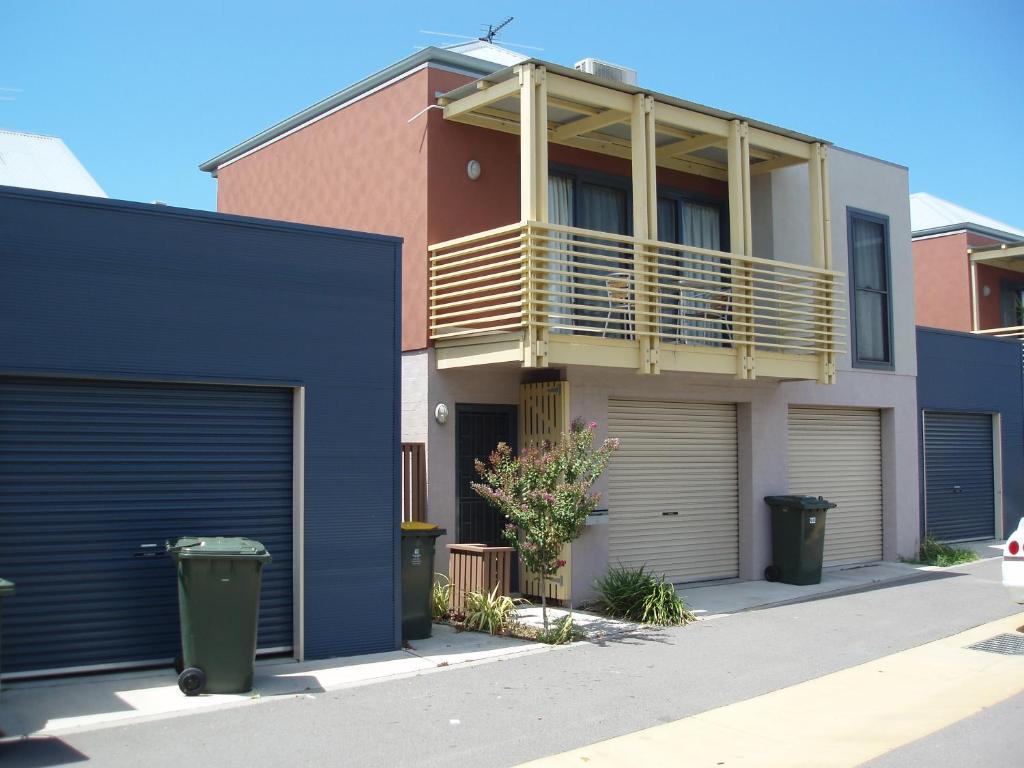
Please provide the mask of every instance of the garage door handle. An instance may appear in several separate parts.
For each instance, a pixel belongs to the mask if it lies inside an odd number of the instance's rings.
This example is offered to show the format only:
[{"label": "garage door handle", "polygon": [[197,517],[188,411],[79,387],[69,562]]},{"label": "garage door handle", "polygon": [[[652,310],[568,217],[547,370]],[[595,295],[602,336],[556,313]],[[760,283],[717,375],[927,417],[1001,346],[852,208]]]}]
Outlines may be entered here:
[{"label": "garage door handle", "polygon": [[680,512],[676,511],[672,511],[668,512],[662,512],[663,517],[664,516],[678,516]]},{"label": "garage door handle", "polygon": [[962,487],[959,485],[954,485],[952,491],[953,489],[953,493],[962,493]]},{"label": "garage door handle", "polygon": [[164,558],[168,556],[166,549],[154,544],[143,544],[139,546],[139,550],[133,554],[133,558],[148,559]]}]

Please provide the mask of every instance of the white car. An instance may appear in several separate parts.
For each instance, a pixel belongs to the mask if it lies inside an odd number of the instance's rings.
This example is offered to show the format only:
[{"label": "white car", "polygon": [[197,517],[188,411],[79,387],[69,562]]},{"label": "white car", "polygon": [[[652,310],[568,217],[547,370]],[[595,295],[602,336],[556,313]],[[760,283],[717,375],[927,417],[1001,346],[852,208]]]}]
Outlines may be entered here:
[{"label": "white car", "polygon": [[1009,537],[1005,546],[1002,567],[1003,586],[1009,591],[1011,598],[1016,602],[1024,604],[1024,518],[1022,518],[1015,532]]}]

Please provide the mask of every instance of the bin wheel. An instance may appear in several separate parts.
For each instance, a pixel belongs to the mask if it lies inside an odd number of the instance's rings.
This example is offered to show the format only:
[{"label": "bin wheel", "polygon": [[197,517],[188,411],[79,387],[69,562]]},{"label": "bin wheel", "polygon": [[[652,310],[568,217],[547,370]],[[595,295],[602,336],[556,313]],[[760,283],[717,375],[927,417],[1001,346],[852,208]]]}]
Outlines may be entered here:
[{"label": "bin wheel", "polygon": [[205,689],[206,683],[206,677],[204,672],[200,668],[190,667],[182,671],[178,678],[178,688],[187,696],[195,696],[200,694]]},{"label": "bin wheel", "polygon": [[767,581],[771,582],[775,582],[779,581],[781,575],[779,569],[773,565],[769,565],[765,570],[764,574]]},{"label": "bin wheel", "polygon": [[180,675],[184,669],[184,664],[183,655],[179,652],[174,659],[173,667],[176,673]]}]

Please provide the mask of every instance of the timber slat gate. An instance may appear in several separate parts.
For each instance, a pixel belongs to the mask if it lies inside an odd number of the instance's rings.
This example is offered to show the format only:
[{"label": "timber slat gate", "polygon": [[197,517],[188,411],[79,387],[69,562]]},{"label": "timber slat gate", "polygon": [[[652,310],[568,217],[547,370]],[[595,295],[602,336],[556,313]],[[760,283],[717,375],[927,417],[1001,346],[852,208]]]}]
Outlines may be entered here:
[{"label": "timber slat gate", "polygon": [[421,443],[401,443],[402,469],[402,522],[425,522],[427,518],[426,502],[427,498],[426,482],[425,445]]}]

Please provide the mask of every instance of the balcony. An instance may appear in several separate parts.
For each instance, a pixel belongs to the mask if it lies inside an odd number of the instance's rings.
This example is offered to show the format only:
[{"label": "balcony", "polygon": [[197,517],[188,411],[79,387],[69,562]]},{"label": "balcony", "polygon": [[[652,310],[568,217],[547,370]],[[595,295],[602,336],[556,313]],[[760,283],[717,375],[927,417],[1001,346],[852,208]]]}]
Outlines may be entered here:
[{"label": "balcony", "polygon": [[[1019,340],[1024,341],[1024,243],[1015,243],[970,249],[972,327],[975,334]],[[978,292],[981,282],[995,284],[997,291],[993,299]],[[1016,280],[1006,280],[1005,276],[1012,277],[1012,273],[1018,273]]]},{"label": "balcony", "polygon": [[[623,367],[650,374],[669,370],[729,374],[744,379],[763,377],[835,382],[835,359],[842,346],[841,273],[833,271],[827,145],[820,140],[632,86],[601,79],[545,62],[529,60],[439,96],[445,120],[519,136],[519,223],[430,246],[430,332],[441,368],[515,362],[528,367],[570,364]],[[549,146],[555,144],[630,161],[631,237],[550,223],[549,214]],[[658,231],[658,168],[715,179],[727,187],[729,253],[660,241]],[[756,257],[753,241],[752,177],[805,164],[809,205],[798,217],[807,223],[809,257],[793,255],[810,266]]]},{"label": "balcony", "polygon": [[681,371],[827,381],[835,377],[835,357],[841,346],[842,274],[830,270],[570,227],[527,221],[430,246],[430,329],[440,369],[511,361],[529,367],[571,364],[619,367],[646,373]]}]

